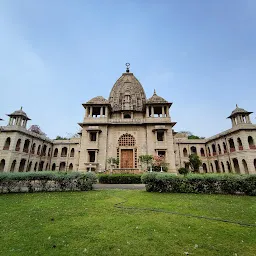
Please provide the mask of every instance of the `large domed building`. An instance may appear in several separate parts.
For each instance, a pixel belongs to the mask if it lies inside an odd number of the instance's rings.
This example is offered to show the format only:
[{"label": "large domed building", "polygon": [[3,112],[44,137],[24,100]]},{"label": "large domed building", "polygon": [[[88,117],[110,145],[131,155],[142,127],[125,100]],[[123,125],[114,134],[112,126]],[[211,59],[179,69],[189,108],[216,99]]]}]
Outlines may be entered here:
[{"label": "large domed building", "polygon": [[199,172],[234,173],[239,173],[243,174],[256,173],[256,125],[252,124],[250,118],[251,113],[237,106],[228,117],[233,125],[230,129],[208,138],[202,139],[190,139],[187,134],[174,132],[173,128],[176,123],[171,120],[170,112],[171,102],[157,95],[156,90],[151,97],[147,98],[142,85],[128,68],[115,83],[112,88],[108,100],[102,96],[96,96],[83,104],[85,111],[83,121],[79,124],[81,128],[80,137],[69,139],[59,139],[52,140],[46,137],[39,127],[34,125],[27,129],[27,122],[31,120],[22,109],[16,111],[9,115],[8,125],[0,127],[0,172],[16,172],[49,170],[72,171],[72,170],[101,172],[107,170],[115,172],[122,172],[135,173],[145,171],[145,167],[139,162],[139,156],[146,155],[163,156],[169,172],[176,173],[179,167],[184,167],[190,154],[197,154],[203,162]]}]

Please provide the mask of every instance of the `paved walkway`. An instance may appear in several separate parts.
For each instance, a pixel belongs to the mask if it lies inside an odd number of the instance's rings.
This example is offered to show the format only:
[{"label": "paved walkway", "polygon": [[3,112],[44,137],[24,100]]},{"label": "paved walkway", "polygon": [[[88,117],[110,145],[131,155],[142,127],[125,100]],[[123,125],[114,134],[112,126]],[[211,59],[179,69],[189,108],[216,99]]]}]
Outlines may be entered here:
[{"label": "paved walkway", "polygon": [[100,190],[117,189],[121,189],[138,190],[145,190],[145,184],[93,184],[93,189],[96,190]]}]

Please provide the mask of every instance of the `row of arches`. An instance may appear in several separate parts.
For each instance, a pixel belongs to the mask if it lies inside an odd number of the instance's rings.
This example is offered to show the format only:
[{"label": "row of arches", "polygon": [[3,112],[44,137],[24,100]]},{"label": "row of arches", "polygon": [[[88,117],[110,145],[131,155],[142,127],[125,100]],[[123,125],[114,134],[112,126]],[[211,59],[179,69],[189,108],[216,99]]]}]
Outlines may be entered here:
[{"label": "row of arches", "polygon": [[[51,150],[50,146],[47,153],[47,145],[38,145],[38,148],[34,142],[31,147],[30,146],[30,140],[28,139],[26,139],[23,144],[23,147],[22,152],[27,153],[29,153],[29,148],[30,148],[30,152],[31,154],[35,154],[43,156],[47,156],[45,155],[47,154],[49,158],[51,155]],[[12,138],[8,137],[5,142],[3,149],[4,150],[9,150],[10,148],[11,143],[11,139]],[[15,150],[16,151],[20,151],[21,149],[21,139],[18,139],[16,143]]]},{"label": "row of arches", "polygon": [[[197,148],[194,146],[193,146],[190,148],[191,154],[199,154],[197,152]],[[184,148],[183,151],[183,155],[184,157],[188,157],[188,152],[187,148]],[[200,154],[203,158],[205,156],[205,152],[204,148],[201,148],[200,150]]]},{"label": "row of arches", "polygon": [[[68,152],[68,148],[67,147],[63,147],[61,150],[61,157],[67,157]],[[73,147],[70,151],[70,157],[74,157],[75,153],[75,149]],[[58,148],[55,148],[54,152],[53,157],[58,157]]]},{"label": "row of arches", "polygon": [[[26,159],[22,159],[18,162],[17,160],[13,160],[11,165],[10,172],[15,172],[16,170],[16,168],[18,168],[17,171],[20,172],[40,171],[50,170],[50,166],[49,163],[45,163],[44,161],[35,161],[33,164],[33,161],[29,161],[27,167],[26,165],[27,161]],[[5,169],[6,163],[5,159],[2,159],[0,162],[0,172],[2,172],[6,171]],[[66,169],[66,162],[60,162],[59,169],[61,171],[65,171]],[[73,169],[73,163],[70,163],[68,166],[67,170],[72,171]],[[52,166],[51,170],[54,171],[56,170],[56,163],[53,163]]]}]

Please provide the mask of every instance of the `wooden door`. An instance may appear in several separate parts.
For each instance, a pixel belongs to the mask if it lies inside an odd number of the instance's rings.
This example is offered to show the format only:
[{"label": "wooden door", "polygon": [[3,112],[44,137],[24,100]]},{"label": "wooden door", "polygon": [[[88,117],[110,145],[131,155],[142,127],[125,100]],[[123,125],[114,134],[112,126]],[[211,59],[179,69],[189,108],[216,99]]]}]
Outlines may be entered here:
[{"label": "wooden door", "polygon": [[121,168],[134,168],[133,161],[133,150],[131,149],[124,149],[122,150],[121,151]]}]

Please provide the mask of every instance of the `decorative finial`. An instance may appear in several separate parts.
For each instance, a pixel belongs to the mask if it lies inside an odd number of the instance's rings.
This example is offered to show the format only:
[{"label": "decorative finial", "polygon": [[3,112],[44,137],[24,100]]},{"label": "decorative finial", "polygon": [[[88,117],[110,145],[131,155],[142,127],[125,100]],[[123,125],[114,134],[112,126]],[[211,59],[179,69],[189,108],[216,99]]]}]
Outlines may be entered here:
[{"label": "decorative finial", "polygon": [[156,90],[154,88],[154,95],[156,95]]},{"label": "decorative finial", "polygon": [[126,72],[129,73],[129,71],[130,63],[126,63],[125,66],[126,64]]},{"label": "decorative finial", "polygon": [[23,106],[22,108],[22,105],[20,110],[22,110]]},{"label": "decorative finial", "polygon": [[238,108],[238,104],[236,104],[236,108]]}]

